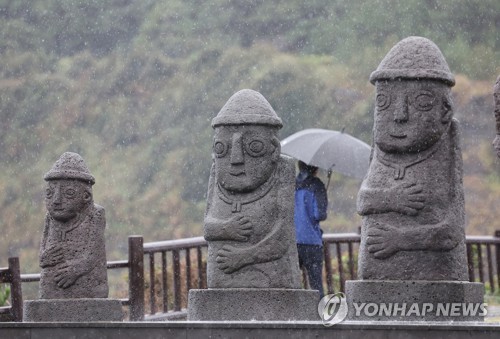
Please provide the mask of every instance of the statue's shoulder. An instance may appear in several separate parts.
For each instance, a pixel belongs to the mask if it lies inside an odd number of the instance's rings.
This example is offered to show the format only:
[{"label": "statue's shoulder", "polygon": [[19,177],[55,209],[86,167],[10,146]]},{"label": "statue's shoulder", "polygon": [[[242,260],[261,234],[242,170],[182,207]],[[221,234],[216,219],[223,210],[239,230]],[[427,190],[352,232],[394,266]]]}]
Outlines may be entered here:
[{"label": "statue's shoulder", "polygon": [[293,158],[286,155],[281,154],[280,159],[278,163],[278,168],[280,175],[280,177],[285,178],[291,179],[294,183],[295,173],[295,161]]},{"label": "statue's shoulder", "polygon": [[93,204],[92,212],[90,213],[93,219],[96,220],[97,223],[105,222],[105,209],[101,206],[97,204]]}]

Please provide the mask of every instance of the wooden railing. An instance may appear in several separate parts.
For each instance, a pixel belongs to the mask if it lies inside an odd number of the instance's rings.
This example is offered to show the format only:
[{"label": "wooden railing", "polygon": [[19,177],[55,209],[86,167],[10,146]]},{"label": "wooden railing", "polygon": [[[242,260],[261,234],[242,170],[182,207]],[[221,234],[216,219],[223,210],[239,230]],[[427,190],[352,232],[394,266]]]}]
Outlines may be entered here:
[{"label": "wooden railing", "polygon": [[[108,262],[108,269],[128,269],[129,279],[128,299],[122,299],[122,304],[129,307],[129,320],[136,321],[158,318],[187,308],[187,296],[189,289],[194,288],[202,289],[206,287],[206,268],[207,242],[201,237],[156,242],[144,243],[141,236],[130,236],[129,241],[129,251],[128,260]],[[344,291],[345,281],[357,279],[357,257],[360,239],[360,235],[356,233],[346,233],[342,234],[323,234],[325,263],[323,277],[327,292]],[[496,231],[494,236],[466,236],[467,253],[470,281],[479,281],[485,283],[487,292],[494,292],[500,288],[500,231]],[[26,283],[40,280],[39,274],[21,274],[21,282]]]},{"label": "wooden railing", "polygon": [[8,258],[8,268],[0,268],[0,283],[5,283],[10,285],[10,306],[4,306],[0,307],[0,321],[9,321],[18,322],[22,321],[23,308],[22,295],[21,281],[20,276],[20,268],[19,261],[18,257]]}]

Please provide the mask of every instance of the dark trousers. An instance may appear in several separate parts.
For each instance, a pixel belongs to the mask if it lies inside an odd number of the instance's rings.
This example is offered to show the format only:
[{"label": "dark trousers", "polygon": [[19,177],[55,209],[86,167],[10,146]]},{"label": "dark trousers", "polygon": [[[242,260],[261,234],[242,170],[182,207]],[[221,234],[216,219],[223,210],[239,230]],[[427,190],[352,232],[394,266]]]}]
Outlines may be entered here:
[{"label": "dark trousers", "polygon": [[322,280],[323,256],[323,247],[320,245],[315,245],[297,244],[298,253],[299,259],[299,264],[301,268],[305,268],[308,274],[309,282],[311,289],[318,290],[320,294],[321,299],[324,295]]}]

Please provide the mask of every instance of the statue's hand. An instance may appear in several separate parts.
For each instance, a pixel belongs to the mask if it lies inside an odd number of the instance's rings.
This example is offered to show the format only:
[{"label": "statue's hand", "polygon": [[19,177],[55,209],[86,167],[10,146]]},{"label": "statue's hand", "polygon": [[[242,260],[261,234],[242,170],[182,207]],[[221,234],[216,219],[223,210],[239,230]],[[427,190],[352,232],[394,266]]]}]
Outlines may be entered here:
[{"label": "statue's hand", "polygon": [[495,138],[492,143],[493,146],[495,150],[498,157],[500,158],[500,135],[497,134]]},{"label": "statue's hand", "polygon": [[400,230],[395,227],[387,225],[375,225],[368,230],[366,244],[367,244],[368,252],[373,254],[375,258],[384,259],[389,257],[394,254],[400,250],[401,241],[403,241]]},{"label": "statue's hand", "polygon": [[394,211],[407,215],[414,216],[418,214],[419,210],[424,208],[425,197],[423,193],[423,189],[422,185],[414,183],[403,183],[392,189],[391,206]]},{"label": "statue's hand", "polygon": [[74,266],[64,263],[57,268],[57,272],[55,275],[55,281],[58,287],[66,289],[67,288],[73,285],[80,276],[82,276],[82,272],[77,271]]},{"label": "statue's hand", "polygon": [[62,247],[58,244],[52,246],[47,249],[44,250],[40,258],[40,265],[43,269],[43,267],[47,267],[54,266],[64,261],[64,255]]},{"label": "statue's hand", "polygon": [[252,231],[253,225],[251,221],[248,217],[242,216],[237,216],[230,219],[225,226],[225,230],[227,238],[227,240],[233,240],[243,242],[247,242]]},{"label": "statue's hand", "polygon": [[226,245],[219,250],[217,254],[216,261],[220,270],[227,274],[233,273],[241,268],[247,264],[245,259],[248,259],[248,255],[243,251],[232,246]]}]

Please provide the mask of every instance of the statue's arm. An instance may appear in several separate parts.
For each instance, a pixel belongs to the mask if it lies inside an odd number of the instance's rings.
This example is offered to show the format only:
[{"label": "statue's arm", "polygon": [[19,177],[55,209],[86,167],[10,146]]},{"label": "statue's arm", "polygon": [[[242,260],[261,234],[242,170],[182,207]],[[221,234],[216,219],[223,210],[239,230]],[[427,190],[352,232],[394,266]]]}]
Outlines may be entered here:
[{"label": "statue's arm", "polygon": [[463,228],[453,227],[454,223],[450,220],[446,220],[435,225],[421,225],[411,229],[401,229],[394,226],[387,225],[375,225],[367,231],[366,244],[368,252],[372,253],[375,257],[381,259],[386,258],[400,251],[414,251],[418,250],[439,251],[449,251],[456,247],[465,236]]},{"label": "statue's arm", "polygon": [[39,255],[39,263],[41,268],[49,267],[54,266],[64,261],[63,251],[61,246],[55,245],[49,247],[48,243],[48,237],[50,225],[50,218],[47,213],[45,218],[44,227],[40,248]]},{"label": "statue's arm", "polygon": [[392,212],[396,212],[407,215],[415,216],[425,205],[425,197],[422,185],[410,182],[402,182],[394,187],[388,188],[368,188],[364,182],[358,194],[357,205],[358,214],[364,216],[372,214],[378,214]]},{"label": "statue's arm", "polygon": [[390,206],[388,199],[388,195],[386,191],[382,189],[376,189],[363,187],[358,191],[357,204],[357,210],[358,214],[363,216],[373,214],[385,213],[391,211]]}]

